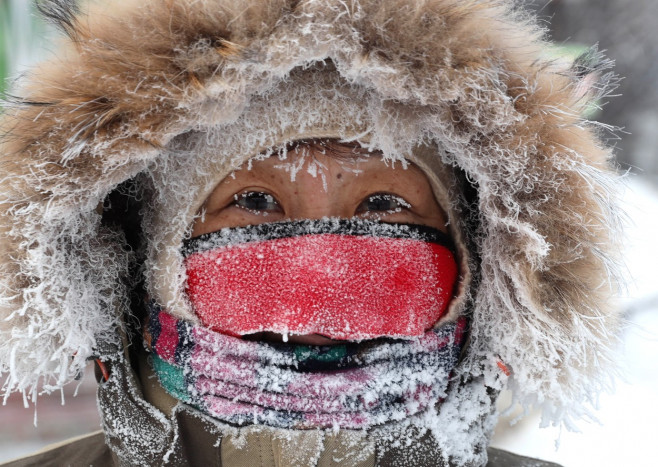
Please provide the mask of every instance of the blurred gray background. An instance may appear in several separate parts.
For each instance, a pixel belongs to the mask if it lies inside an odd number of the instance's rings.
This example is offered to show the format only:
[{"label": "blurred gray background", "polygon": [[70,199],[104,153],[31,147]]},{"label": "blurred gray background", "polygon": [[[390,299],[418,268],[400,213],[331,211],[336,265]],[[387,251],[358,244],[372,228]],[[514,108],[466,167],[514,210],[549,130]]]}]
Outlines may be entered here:
[{"label": "blurred gray background", "polygon": [[551,38],[558,44],[577,44],[585,46],[599,45],[599,49],[615,62],[615,72],[623,78],[616,92],[620,96],[609,99],[596,119],[623,129],[618,134],[623,138],[616,142],[618,160],[622,168],[630,168],[651,178],[654,182],[658,181],[658,0],[551,0],[527,0],[526,7],[540,16],[550,33]]}]

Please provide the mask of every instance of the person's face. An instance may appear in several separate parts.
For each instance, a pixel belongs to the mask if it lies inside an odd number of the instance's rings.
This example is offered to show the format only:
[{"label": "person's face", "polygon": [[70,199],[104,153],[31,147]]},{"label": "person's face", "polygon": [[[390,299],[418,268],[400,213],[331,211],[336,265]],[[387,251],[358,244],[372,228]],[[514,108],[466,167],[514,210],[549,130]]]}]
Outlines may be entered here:
[{"label": "person's face", "polygon": [[[428,180],[421,170],[411,163],[403,167],[401,163],[385,163],[379,155],[366,156],[359,154],[338,157],[323,153],[320,149],[308,146],[297,151],[291,150],[284,161],[275,156],[260,160],[251,161],[250,167],[242,167],[220,182],[203,204],[200,214],[192,228],[192,237],[230,227],[239,227],[286,220],[315,219],[326,217],[379,219],[383,222],[423,224],[446,232],[447,216],[436,201]],[[310,345],[331,345],[341,343],[319,335],[290,335],[289,342]],[[266,332],[246,337],[255,340],[282,341],[282,335]],[[297,167],[294,179],[286,168]]]},{"label": "person's face", "polygon": [[[220,182],[203,204],[202,215],[193,223],[192,237],[227,227],[235,227],[287,220],[316,219],[326,217],[379,219],[384,222],[423,224],[446,232],[446,215],[436,201],[428,180],[421,170],[409,162],[404,168],[401,163],[385,163],[378,154],[368,157],[361,154],[338,158],[311,146],[289,151],[284,162],[275,156],[251,162],[251,168],[242,167]],[[293,179],[290,170],[291,166],[298,168]]]}]

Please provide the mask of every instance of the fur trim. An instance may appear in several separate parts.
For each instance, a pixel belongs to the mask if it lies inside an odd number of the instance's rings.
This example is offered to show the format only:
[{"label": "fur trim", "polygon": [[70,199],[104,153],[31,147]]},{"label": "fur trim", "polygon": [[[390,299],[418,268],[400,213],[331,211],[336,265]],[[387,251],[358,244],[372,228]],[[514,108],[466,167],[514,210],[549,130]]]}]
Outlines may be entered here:
[{"label": "fur trim", "polygon": [[[82,368],[85,361],[121,321],[114,311],[127,305],[122,279],[130,260],[119,234],[103,228],[97,206],[122,182],[135,177],[153,194],[146,210],[146,230],[149,234],[148,286],[155,289],[166,278],[178,278],[167,290],[180,289],[180,267],[158,272],[152,265],[180,263],[157,259],[173,253],[158,246],[179,244],[190,223],[190,210],[177,211],[178,202],[192,200],[191,189],[212,186],[216,173],[227,173],[245,158],[297,135],[327,134],[364,141],[395,161],[413,153],[418,146],[440,147],[434,156],[456,172],[451,189],[455,212],[478,214],[465,232],[481,261],[473,294],[471,346],[462,372],[498,381],[496,362],[499,358],[512,369],[511,384],[520,403],[542,405],[552,421],[580,415],[582,408],[605,383],[618,319],[608,300],[615,281],[611,249],[617,226],[616,175],[609,165],[610,151],[597,138],[596,127],[580,118],[595,88],[591,65],[569,69],[548,57],[537,26],[501,0],[355,1],[119,0],[66,9],[67,1],[51,2],[50,17],[59,18],[66,35],[56,57],[34,69],[17,87],[2,116],[0,203],[0,238],[1,306],[0,371],[10,373],[5,390],[34,390],[41,377],[49,389],[62,386]],[[469,185],[477,189],[475,204],[467,204],[462,192]],[[172,227],[157,231],[167,221]]]}]

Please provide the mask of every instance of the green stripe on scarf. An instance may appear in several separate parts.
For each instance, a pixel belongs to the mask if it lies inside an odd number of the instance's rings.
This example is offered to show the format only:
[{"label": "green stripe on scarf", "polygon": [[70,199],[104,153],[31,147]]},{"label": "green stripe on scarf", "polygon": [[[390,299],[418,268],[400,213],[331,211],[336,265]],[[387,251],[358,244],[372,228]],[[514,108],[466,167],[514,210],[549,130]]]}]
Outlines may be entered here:
[{"label": "green stripe on scarf", "polygon": [[153,367],[160,380],[161,385],[172,395],[176,398],[187,403],[191,403],[192,399],[188,392],[188,383],[186,382],[182,367],[176,367],[163,360],[155,354],[152,354],[153,363]]}]

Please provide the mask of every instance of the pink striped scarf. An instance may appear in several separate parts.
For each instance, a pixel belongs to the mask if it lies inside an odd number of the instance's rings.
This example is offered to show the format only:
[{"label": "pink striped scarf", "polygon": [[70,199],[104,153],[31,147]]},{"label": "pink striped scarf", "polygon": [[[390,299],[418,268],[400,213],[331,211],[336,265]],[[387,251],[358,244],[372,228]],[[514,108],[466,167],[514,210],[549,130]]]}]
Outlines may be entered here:
[{"label": "pink striped scarf", "polygon": [[423,337],[406,340],[383,339],[332,346],[315,346],[254,342],[226,335],[174,318],[155,304],[151,304],[151,313],[146,335],[155,371],[162,385],[170,394],[215,418],[235,425],[262,424],[276,427],[303,429],[330,427],[361,429],[409,417],[439,403],[445,395],[451,373],[459,358],[466,322],[464,318],[426,333]]}]

